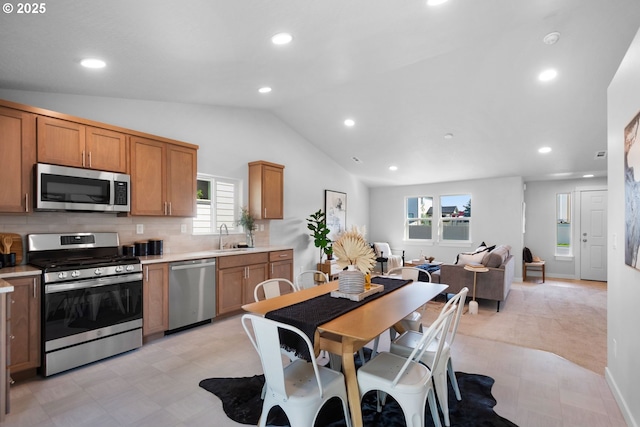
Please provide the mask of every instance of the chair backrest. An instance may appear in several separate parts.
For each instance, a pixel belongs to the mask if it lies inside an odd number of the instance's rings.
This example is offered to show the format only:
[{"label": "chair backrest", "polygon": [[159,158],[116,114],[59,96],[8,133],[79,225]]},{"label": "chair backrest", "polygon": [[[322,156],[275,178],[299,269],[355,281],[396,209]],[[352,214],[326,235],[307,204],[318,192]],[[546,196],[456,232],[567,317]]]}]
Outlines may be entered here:
[{"label": "chair backrest", "polygon": [[452,324],[452,328],[448,332],[446,340],[451,347],[455,337],[458,327],[462,313],[464,309],[466,297],[468,293],[469,289],[465,287],[460,290],[460,292],[452,297],[447,302],[442,308],[441,313],[444,313],[451,306],[457,306],[456,312],[453,316]]},{"label": "chair backrest", "polygon": [[294,292],[298,290],[294,284],[287,279],[283,278],[275,278],[266,280],[258,284],[254,289],[254,298],[256,302],[260,301],[261,291],[264,295],[264,299],[268,299],[279,296],[281,295],[281,291],[280,284],[283,283],[287,286]]},{"label": "chair backrest", "polygon": [[307,270],[302,272],[296,277],[295,282],[296,287],[300,290],[310,288],[320,284],[330,282],[327,274],[317,270]]},{"label": "chair backrest", "polygon": [[[292,326],[259,316],[250,314],[246,314],[242,316],[242,323],[243,327],[260,358],[267,386],[280,400],[285,401],[289,398],[285,382],[285,378],[284,365],[281,354],[281,344],[279,330],[286,330],[298,335],[306,344],[311,355],[313,355],[313,346],[307,336],[300,330]],[[315,358],[312,357],[310,362],[306,363],[312,363],[320,396],[323,394],[322,385],[318,367]]]},{"label": "chair backrest", "polygon": [[[441,313],[437,319],[432,323],[426,331],[424,331],[420,340],[417,344],[392,382],[392,387],[394,387],[402,377],[409,366],[412,362],[419,363],[423,355],[433,340],[445,331],[449,329],[453,315],[457,307],[458,306],[450,306],[447,311]],[[433,359],[432,367],[437,366],[445,340],[440,339]]]},{"label": "chair backrest", "polygon": [[390,246],[387,242],[374,242],[373,244],[375,255],[377,258],[382,257],[386,258],[391,256],[392,255],[391,251]]},{"label": "chair backrest", "polygon": [[431,277],[430,273],[425,270],[414,267],[398,267],[392,269],[387,272],[388,275],[399,274],[403,277],[401,278],[407,280],[419,281],[420,273],[424,273],[427,277],[429,282],[431,282]]}]

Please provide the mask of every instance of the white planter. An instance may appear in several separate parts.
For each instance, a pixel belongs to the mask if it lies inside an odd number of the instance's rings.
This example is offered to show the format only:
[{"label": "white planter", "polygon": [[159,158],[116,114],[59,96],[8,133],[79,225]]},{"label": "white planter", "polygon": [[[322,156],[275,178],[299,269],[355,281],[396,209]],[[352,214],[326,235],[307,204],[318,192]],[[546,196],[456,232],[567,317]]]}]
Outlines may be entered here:
[{"label": "white planter", "polygon": [[358,270],[356,270],[354,266],[348,266],[348,270],[344,270],[339,272],[339,291],[344,293],[353,294],[358,294],[364,292],[364,288],[365,278],[364,274]]}]

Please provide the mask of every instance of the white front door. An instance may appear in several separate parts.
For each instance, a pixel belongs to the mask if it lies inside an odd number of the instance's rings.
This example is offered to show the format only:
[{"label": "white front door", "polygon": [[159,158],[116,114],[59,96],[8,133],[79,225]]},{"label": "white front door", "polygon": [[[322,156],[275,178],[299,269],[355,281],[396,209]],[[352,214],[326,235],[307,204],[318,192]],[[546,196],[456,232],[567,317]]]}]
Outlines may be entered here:
[{"label": "white front door", "polygon": [[580,278],[584,280],[607,281],[607,190],[596,190],[594,191],[581,191],[580,238]]}]

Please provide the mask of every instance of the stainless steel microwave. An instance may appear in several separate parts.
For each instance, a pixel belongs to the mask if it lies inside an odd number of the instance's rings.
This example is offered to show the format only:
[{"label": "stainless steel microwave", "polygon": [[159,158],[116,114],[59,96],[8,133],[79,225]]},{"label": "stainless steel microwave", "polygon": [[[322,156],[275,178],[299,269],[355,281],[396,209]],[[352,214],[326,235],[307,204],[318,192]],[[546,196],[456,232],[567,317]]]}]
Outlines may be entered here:
[{"label": "stainless steel microwave", "polygon": [[42,210],[92,211],[99,212],[130,212],[130,176],[126,174],[37,163],[35,171],[36,191],[35,209]]}]

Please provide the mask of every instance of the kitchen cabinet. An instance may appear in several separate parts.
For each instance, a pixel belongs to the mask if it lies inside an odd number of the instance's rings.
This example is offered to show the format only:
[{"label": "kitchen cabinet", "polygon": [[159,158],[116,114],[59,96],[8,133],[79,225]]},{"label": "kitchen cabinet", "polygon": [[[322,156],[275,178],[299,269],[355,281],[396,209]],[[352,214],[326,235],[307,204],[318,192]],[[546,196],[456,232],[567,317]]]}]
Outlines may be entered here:
[{"label": "kitchen cabinet", "polygon": [[0,107],[0,139],[2,146],[2,154],[0,158],[0,182],[4,183],[0,187],[0,212],[28,212],[32,209],[31,205],[33,198],[33,166],[36,161],[36,120],[34,114],[8,108]]},{"label": "kitchen cabinet", "polygon": [[218,267],[217,282],[217,311],[218,315],[222,315],[239,311],[243,305],[254,301],[253,294],[255,286],[268,278],[268,269],[269,253],[260,253],[226,256],[218,258],[217,267]]},{"label": "kitchen cabinet", "polygon": [[256,219],[283,219],[284,169],[283,165],[263,161],[249,162],[249,210]]},{"label": "kitchen cabinet", "polygon": [[41,297],[40,276],[27,277],[5,279],[14,289],[13,293],[9,294],[7,312],[9,316],[8,326],[9,346],[9,368],[11,374],[31,369],[40,367],[41,325]]},{"label": "kitchen cabinet", "polygon": [[157,333],[161,333],[168,329],[169,321],[169,287],[168,282],[169,272],[167,263],[160,263],[156,264],[149,264],[144,266],[143,285],[143,336],[145,337]]},{"label": "kitchen cabinet", "polygon": [[127,172],[127,155],[126,134],[81,124],[75,122],[42,116],[37,117],[37,162],[67,166],[125,173]]},{"label": "kitchen cabinet", "polygon": [[196,192],[197,150],[193,148],[180,146],[150,139],[132,136],[130,141],[131,185],[131,215],[190,217],[196,215]]},{"label": "kitchen cabinet", "polygon": [[[273,251],[269,253],[269,278],[285,278],[294,283],[293,272],[293,250],[283,250],[281,251]],[[281,293],[289,292],[289,288],[283,288],[281,284]]]},{"label": "kitchen cabinet", "polygon": [[5,420],[5,416],[9,411],[10,400],[9,393],[9,381],[8,354],[9,348],[7,343],[8,333],[8,322],[10,317],[10,313],[7,303],[8,299],[7,296],[13,291],[7,286],[11,286],[0,278],[0,307],[5,307],[0,312],[0,423]]}]

